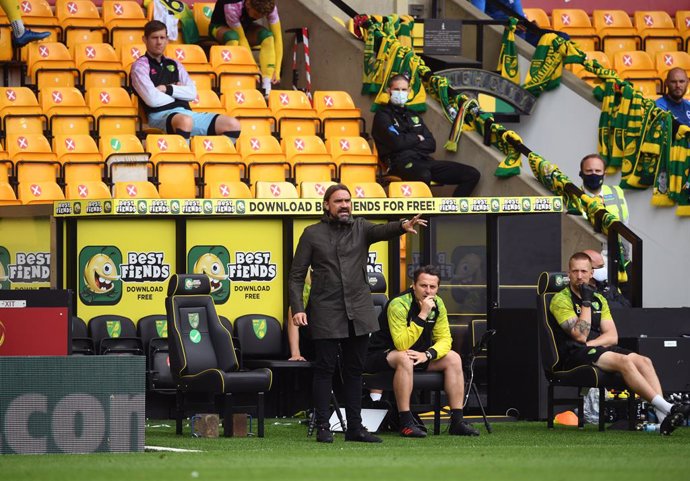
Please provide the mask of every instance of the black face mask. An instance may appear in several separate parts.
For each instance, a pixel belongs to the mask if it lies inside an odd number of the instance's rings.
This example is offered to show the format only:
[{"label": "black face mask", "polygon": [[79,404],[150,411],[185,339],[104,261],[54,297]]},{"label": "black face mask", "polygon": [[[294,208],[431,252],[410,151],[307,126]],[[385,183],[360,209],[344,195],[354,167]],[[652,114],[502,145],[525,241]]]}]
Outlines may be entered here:
[{"label": "black face mask", "polygon": [[583,180],[584,186],[591,191],[598,190],[603,184],[604,178],[604,174],[583,174],[581,171],[580,176]]}]

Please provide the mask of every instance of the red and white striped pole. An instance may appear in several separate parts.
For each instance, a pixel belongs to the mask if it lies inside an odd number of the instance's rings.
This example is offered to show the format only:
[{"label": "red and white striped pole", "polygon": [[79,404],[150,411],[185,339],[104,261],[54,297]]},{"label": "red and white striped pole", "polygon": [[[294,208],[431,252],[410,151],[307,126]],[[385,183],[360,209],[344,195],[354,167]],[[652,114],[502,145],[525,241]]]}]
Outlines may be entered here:
[{"label": "red and white striped pole", "polygon": [[297,83],[298,78],[297,67],[297,51],[299,43],[303,43],[304,47],[305,67],[305,73],[306,87],[305,92],[310,101],[313,103],[311,91],[311,72],[309,50],[308,30],[305,26],[300,29],[290,29],[295,32],[295,41],[293,47],[293,90],[299,90]]}]

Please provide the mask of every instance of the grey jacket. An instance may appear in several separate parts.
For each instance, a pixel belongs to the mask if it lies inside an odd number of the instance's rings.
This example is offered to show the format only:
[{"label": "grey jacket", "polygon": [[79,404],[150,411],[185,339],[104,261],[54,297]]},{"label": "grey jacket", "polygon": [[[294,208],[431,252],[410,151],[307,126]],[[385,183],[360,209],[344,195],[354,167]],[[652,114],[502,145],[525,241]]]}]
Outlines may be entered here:
[{"label": "grey jacket", "polygon": [[[400,221],[378,224],[371,223],[362,218],[351,218],[350,223],[341,223],[324,215],[320,222],[305,229],[298,243],[289,276],[289,294],[292,313],[306,312],[311,335],[312,339],[333,339],[349,337],[348,320],[353,321],[355,335],[362,335],[377,331],[379,327],[373,306],[367,278],[367,262],[369,247],[373,243],[394,238],[405,232]],[[310,265],[312,269],[312,283],[306,311],[303,301],[303,292],[306,274]]]}]

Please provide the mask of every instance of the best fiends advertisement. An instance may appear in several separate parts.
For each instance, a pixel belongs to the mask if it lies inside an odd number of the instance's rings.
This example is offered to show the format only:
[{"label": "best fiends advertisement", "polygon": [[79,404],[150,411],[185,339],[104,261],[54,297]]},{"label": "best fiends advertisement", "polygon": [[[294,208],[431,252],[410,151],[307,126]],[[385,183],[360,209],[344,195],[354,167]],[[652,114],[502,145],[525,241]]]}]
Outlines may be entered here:
[{"label": "best fiends advertisement", "polygon": [[280,219],[260,219],[255,220],[236,220],[227,223],[209,222],[205,220],[187,221],[187,272],[209,275],[211,283],[211,294],[219,314],[232,320],[239,316],[247,314],[258,314],[269,315],[279,319],[283,319],[283,256],[282,223]]}]

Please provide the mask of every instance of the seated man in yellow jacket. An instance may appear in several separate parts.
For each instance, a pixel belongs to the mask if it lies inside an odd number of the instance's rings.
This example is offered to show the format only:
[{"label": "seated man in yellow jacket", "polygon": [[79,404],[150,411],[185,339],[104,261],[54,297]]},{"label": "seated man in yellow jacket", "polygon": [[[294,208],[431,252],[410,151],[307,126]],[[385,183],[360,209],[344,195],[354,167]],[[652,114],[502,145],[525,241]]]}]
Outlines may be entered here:
[{"label": "seated man in yellow jacket", "polygon": [[440,282],[440,273],[435,266],[422,266],[413,273],[413,287],[390,300],[380,317],[380,330],[371,336],[364,372],[374,373],[394,369],[393,387],[400,418],[400,435],[404,437],[425,437],[427,433],[415,424],[410,408],[410,398],[413,388],[413,375],[415,370],[442,371],[444,375],[444,387],[451,410],[451,420],[449,431],[450,435],[478,436],[479,432],[471,425],[466,423],[463,418],[464,382],[462,363],[460,355],[451,349],[452,340],[445,305],[437,293]]}]

